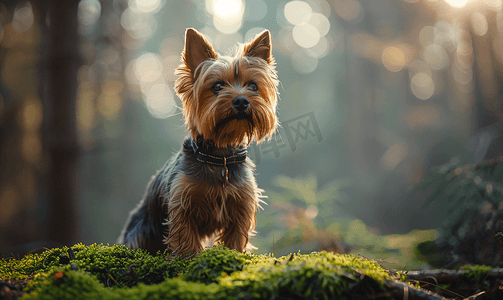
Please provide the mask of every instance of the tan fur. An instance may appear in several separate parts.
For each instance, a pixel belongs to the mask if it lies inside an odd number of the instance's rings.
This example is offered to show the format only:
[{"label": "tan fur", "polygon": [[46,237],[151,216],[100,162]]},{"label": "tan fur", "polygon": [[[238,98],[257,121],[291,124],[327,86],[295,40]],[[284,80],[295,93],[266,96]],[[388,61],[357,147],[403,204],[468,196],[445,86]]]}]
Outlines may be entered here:
[{"label": "tan fur", "polygon": [[174,180],[168,206],[168,219],[167,224],[170,228],[170,233],[165,242],[169,250],[181,253],[196,253],[202,249],[201,240],[209,238],[216,232],[217,236],[217,242],[223,242],[225,246],[234,249],[245,250],[248,245],[249,234],[253,232],[256,222],[255,214],[261,202],[260,198],[262,190],[258,189],[254,180],[241,187],[230,185],[225,187],[220,185],[215,186],[202,182],[197,182],[184,175],[178,175]]}]

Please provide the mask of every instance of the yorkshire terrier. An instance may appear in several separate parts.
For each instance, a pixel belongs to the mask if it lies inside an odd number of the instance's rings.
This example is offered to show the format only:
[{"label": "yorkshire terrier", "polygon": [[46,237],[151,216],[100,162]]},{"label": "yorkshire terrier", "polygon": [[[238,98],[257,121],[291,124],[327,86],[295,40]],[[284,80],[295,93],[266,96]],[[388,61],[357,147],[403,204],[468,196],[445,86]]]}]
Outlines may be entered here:
[{"label": "yorkshire terrier", "polygon": [[257,187],[254,175],[255,165],[247,156],[247,147],[253,142],[259,143],[272,136],[278,125],[276,110],[278,95],[277,87],[279,83],[271,50],[271,39],[269,31],[265,30],[248,43],[240,46],[233,57],[219,55],[201,33],[193,29],[186,29],[184,50],[181,55],[181,64],[176,70],[175,90],[182,103],[186,129],[191,133],[185,140],[182,147],[149,182],[146,193],[137,207],[130,213],[129,218],[117,242],[133,249],[143,248],[154,254],[167,249],[172,255],[194,255],[203,249],[203,242],[213,239],[215,243],[222,243],[227,247],[241,252],[255,248],[248,241],[255,231],[257,209],[260,205],[263,191]]}]

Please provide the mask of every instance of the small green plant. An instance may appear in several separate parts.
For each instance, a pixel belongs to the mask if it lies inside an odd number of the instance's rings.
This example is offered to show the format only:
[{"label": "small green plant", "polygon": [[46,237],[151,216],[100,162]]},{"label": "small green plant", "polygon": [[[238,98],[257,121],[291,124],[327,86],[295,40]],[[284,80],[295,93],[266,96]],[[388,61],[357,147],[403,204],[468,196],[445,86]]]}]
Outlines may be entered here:
[{"label": "small green plant", "polygon": [[493,269],[493,267],[484,265],[475,265],[473,266],[467,265],[462,267],[461,268],[461,269],[466,271],[465,273],[461,275],[462,280],[463,279],[467,282],[472,283],[481,284],[483,280],[487,275],[489,271]]},{"label": "small green plant", "polygon": [[278,189],[268,191],[267,194],[270,199],[274,199],[266,213],[257,213],[257,223],[260,227],[256,229],[260,234],[260,240],[254,243],[262,250],[270,246],[269,251],[283,255],[300,249],[305,252],[326,250],[343,252],[338,245],[339,236],[331,232],[327,232],[323,229],[328,225],[327,220],[333,219],[333,212],[338,209],[337,205],[340,200],[341,190],[349,185],[349,179],[338,179],[319,187],[318,181],[314,175],[310,175],[304,178],[293,178],[286,176],[278,176],[274,178],[273,183]]},{"label": "small green plant", "polygon": [[[448,204],[449,214],[439,229],[439,238],[434,242],[444,257],[443,261],[452,266],[456,266],[457,262],[468,262],[475,264],[497,265],[502,263],[500,254],[503,249],[503,245],[498,245],[494,235],[503,230],[503,225],[500,221],[503,217],[503,207],[499,204],[503,197],[503,156],[474,165],[462,165],[458,159],[454,158],[449,162],[434,169],[416,186],[412,192],[420,190],[429,190],[431,192],[424,205],[441,205]],[[437,264],[443,260],[436,257],[436,262],[432,261],[432,265]]]}]

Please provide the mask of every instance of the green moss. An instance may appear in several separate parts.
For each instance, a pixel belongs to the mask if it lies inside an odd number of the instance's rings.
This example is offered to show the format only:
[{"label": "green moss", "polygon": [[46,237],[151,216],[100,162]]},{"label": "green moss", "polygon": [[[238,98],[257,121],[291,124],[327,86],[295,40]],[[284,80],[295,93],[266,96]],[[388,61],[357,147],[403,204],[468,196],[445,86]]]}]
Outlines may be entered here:
[{"label": "green moss", "polygon": [[0,272],[2,279],[26,278],[30,274],[35,274],[26,289],[27,293],[23,299],[204,299],[252,299],[275,298],[279,299],[306,298],[312,299],[351,298],[350,294],[357,290],[363,295],[371,295],[384,290],[383,279],[392,279],[388,272],[373,261],[358,258],[352,255],[338,255],[325,252],[293,255],[276,259],[271,255],[245,254],[219,246],[203,251],[191,260],[178,258],[169,261],[161,254],[153,256],[141,250],[135,251],[128,249],[121,245],[107,246],[95,244],[88,246],[78,244],[72,247],[75,260],[60,259],[59,255],[67,255],[69,248],[53,249],[40,254],[28,255],[20,260],[0,260]]},{"label": "green moss", "polygon": [[[246,298],[259,299],[268,298],[272,296],[288,299],[298,297],[313,299],[329,299],[340,297],[353,284],[358,282],[363,278],[376,282],[375,286],[383,290],[382,280],[390,278],[389,274],[375,262],[358,258],[352,255],[337,255],[325,252],[287,257],[283,257],[277,260],[269,256],[256,256],[253,263],[245,265],[242,271],[233,273],[232,275],[219,277],[220,285],[228,289],[227,293],[239,298]],[[359,275],[367,275],[367,277]]]},{"label": "green moss", "polygon": [[216,284],[208,285],[183,281],[179,278],[165,280],[161,283],[156,285],[148,285],[141,283],[134,287],[130,288],[107,288],[94,277],[83,271],[74,271],[69,267],[53,267],[49,271],[37,274],[32,282],[30,282],[27,293],[22,299],[38,299],[42,300],[57,299],[63,300],[88,299],[111,299],[109,300],[121,299],[213,299],[212,295],[218,292],[219,288]]},{"label": "green moss", "polygon": [[121,289],[116,292],[111,299],[129,299],[133,300],[144,299],[148,300],[167,299],[206,299],[210,300],[215,299],[227,299],[221,291],[217,284],[206,285],[201,283],[184,281],[180,278],[176,278],[174,279],[169,279],[157,285],[151,285],[139,284],[139,285],[129,289]]},{"label": "green moss", "polygon": [[99,281],[107,286],[115,285],[124,286],[132,286],[140,282],[148,284],[160,283],[167,277],[172,277],[176,276],[183,271],[187,261],[176,259],[168,263],[161,253],[153,256],[146,251],[141,249],[134,251],[122,245],[115,245],[111,247],[100,244],[93,244],[80,251],[75,254],[76,259],[75,264],[81,269],[89,272],[95,275]]},{"label": "green moss", "polygon": [[65,267],[51,267],[48,271],[39,273],[35,275],[33,280],[29,282],[27,289],[28,293],[24,295],[22,299],[38,299],[42,300],[57,299],[96,299],[105,298],[111,295],[111,290],[105,288],[95,276],[89,276],[87,272],[71,270],[70,266]]},{"label": "green moss", "polygon": [[459,277],[466,282],[479,284],[482,283],[483,279],[487,276],[488,272],[494,268],[498,268],[499,267],[494,267],[483,265],[477,265],[471,266],[468,265],[461,267],[461,269],[467,271]]},{"label": "green moss", "polygon": [[66,263],[60,257],[60,255],[70,256],[69,250],[74,253],[75,259],[70,261],[77,269],[91,273],[102,283],[106,286],[111,286],[115,285],[124,286],[132,286],[140,282],[150,284],[162,282],[166,278],[174,277],[184,271],[189,261],[177,258],[169,262],[166,261],[163,255],[159,254],[153,256],[143,250],[134,251],[122,245],[106,246],[102,244],[93,244],[89,246],[85,246],[81,244],[77,244],[70,248],[66,247],[53,249],[46,251],[41,254],[29,254],[20,260],[12,259],[8,260],[4,259],[0,259],[0,278],[19,279],[27,278],[30,274],[34,274],[48,270],[52,267],[68,264],[68,257]]},{"label": "green moss", "polygon": [[241,253],[235,250],[231,250],[222,246],[216,246],[201,252],[191,261],[186,270],[185,279],[189,281],[195,281],[205,283],[217,282],[217,278],[221,276],[230,274],[236,271],[240,271],[245,263],[245,259]]},{"label": "green moss", "polygon": [[[15,280],[19,280],[24,279],[33,274],[42,272],[60,264],[59,259],[60,261],[59,255],[68,255],[68,247],[61,248],[56,248],[48,250],[40,254],[28,254],[20,260],[14,259],[10,259],[0,258],[0,278],[4,279],[7,278]],[[83,244],[76,244],[72,249],[80,250],[85,247]]]}]

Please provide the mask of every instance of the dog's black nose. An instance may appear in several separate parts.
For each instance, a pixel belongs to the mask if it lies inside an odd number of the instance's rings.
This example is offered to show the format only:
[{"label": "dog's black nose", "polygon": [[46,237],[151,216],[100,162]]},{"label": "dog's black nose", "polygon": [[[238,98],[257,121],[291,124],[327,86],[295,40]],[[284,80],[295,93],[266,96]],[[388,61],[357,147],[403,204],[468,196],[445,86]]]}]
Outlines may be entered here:
[{"label": "dog's black nose", "polygon": [[240,96],[233,99],[232,103],[234,107],[238,112],[242,112],[246,110],[249,106],[249,101],[246,97],[242,96]]}]

